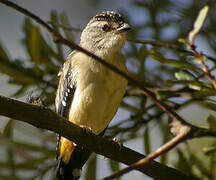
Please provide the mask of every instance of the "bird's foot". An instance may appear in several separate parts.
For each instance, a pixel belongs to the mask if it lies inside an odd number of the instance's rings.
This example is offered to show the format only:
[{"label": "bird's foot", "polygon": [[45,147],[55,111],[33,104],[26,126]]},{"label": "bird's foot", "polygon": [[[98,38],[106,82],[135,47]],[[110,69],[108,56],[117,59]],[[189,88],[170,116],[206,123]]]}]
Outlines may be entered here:
[{"label": "bird's foot", "polygon": [[84,125],[81,125],[79,126],[89,132],[93,132],[92,128]]},{"label": "bird's foot", "polygon": [[[111,139],[111,143],[112,142],[118,145],[119,145],[119,149],[120,151],[123,145],[116,137],[115,137]],[[107,160],[107,157],[103,156],[103,160]]]},{"label": "bird's foot", "polygon": [[119,145],[120,147],[121,148],[123,144],[119,141],[121,140],[119,140],[115,137],[111,139],[111,142],[113,142]]},{"label": "bird's foot", "polygon": [[119,145],[121,151],[122,146],[123,146],[122,142],[119,141],[121,140],[119,140],[115,137],[111,139],[111,142],[115,143]]}]

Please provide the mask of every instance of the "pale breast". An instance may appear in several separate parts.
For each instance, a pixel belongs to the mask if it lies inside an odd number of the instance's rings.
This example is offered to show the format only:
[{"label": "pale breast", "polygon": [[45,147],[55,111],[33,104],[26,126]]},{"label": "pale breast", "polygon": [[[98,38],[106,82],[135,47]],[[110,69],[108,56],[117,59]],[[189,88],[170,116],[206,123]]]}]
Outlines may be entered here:
[{"label": "pale breast", "polygon": [[[86,63],[80,61],[74,64],[74,70],[75,78],[77,86],[72,104],[72,108],[70,112],[71,121],[78,125],[84,126],[92,130],[96,134],[98,134],[104,130],[112,119],[116,112],[119,106],[123,96],[125,92],[127,81],[119,75],[111,71],[102,65],[89,58],[85,59],[92,62]],[[126,71],[126,68],[123,61],[122,59],[118,59],[122,61],[122,63],[116,63],[121,70]]]}]

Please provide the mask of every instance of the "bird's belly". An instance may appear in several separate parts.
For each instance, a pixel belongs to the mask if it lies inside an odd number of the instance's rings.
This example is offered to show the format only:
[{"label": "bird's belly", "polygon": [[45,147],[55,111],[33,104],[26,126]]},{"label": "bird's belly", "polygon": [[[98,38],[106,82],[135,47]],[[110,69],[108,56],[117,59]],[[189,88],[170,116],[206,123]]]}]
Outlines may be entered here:
[{"label": "bird's belly", "polygon": [[[112,119],[116,112],[120,104],[122,98],[124,94],[126,85],[126,81],[122,78],[118,76],[108,74],[109,78],[99,78],[93,80],[95,81],[90,81],[82,87],[81,86],[76,89],[75,95],[73,100],[72,107],[70,113],[73,113],[68,117],[73,117],[69,120],[76,124],[90,129],[93,133],[98,134],[104,130]],[[106,77],[105,75],[101,77]]]}]

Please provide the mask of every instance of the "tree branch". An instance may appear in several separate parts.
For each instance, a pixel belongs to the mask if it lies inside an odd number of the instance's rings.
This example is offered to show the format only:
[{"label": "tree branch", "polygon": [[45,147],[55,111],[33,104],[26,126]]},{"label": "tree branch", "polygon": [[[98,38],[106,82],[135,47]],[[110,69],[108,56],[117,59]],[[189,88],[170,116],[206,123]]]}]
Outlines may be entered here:
[{"label": "tree branch", "polygon": [[172,126],[171,130],[174,135],[177,135],[159,148],[154,152],[150,154],[144,158],[129,166],[112,174],[112,175],[106,177],[102,180],[110,180],[115,179],[130,172],[131,171],[140,167],[143,167],[147,163],[152,160],[167,152],[176,146],[180,143],[187,139],[199,137],[203,137],[204,133],[206,137],[207,136],[215,136],[216,138],[216,132],[212,132],[211,130],[206,129],[206,131],[204,131],[200,128],[199,127],[195,127],[196,129],[191,128],[192,126],[181,124],[181,122],[177,120],[176,120],[172,122]]},{"label": "tree branch", "polygon": [[[145,164],[154,159],[167,152],[176,146],[180,143],[187,139],[195,138],[199,137],[208,136],[212,136],[216,137],[216,132],[211,130],[212,129],[207,129],[194,126],[190,124],[189,123],[185,124],[180,121],[176,119],[171,123],[171,131],[172,133],[175,137],[163,145],[154,152],[150,154],[146,157],[127,167],[114,173],[111,175],[104,178],[103,180],[110,180],[115,179],[139,167],[143,167]],[[141,93],[145,93],[143,92],[141,91]]]},{"label": "tree branch", "polygon": [[154,152],[150,154],[146,157],[127,167],[111,175],[104,178],[103,180],[110,180],[115,179],[137,168],[143,166],[151,160],[152,160],[158,157],[164,153],[170,150],[178,144],[183,140],[190,130],[190,128],[189,127],[185,125],[186,126],[181,127],[181,133],[159,148]]},{"label": "tree branch", "polygon": [[[97,153],[114,160],[129,165],[134,163],[141,159],[145,158],[145,156],[130,149],[123,146],[119,146],[116,142],[109,141],[86,130],[68,121],[64,118],[47,108],[22,102],[1,96],[0,97],[0,114],[17,120],[25,122],[39,128],[50,130],[59,134],[71,140],[77,144]],[[188,176],[177,170],[161,164],[155,161],[151,161],[143,166],[136,169],[155,179],[168,180],[183,180],[181,179],[189,180],[196,179]]]},{"label": "tree branch", "polygon": [[197,53],[196,46],[193,44],[189,44],[188,42],[187,46],[189,46],[187,47],[191,49],[194,56],[195,57],[200,61],[200,63],[202,66],[204,72],[210,80],[214,88],[215,90],[216,88],[216,82],[215,78],[211,73],[207,65],[205,64],[204,59],[204,55],[202,53],[198,52]]}]

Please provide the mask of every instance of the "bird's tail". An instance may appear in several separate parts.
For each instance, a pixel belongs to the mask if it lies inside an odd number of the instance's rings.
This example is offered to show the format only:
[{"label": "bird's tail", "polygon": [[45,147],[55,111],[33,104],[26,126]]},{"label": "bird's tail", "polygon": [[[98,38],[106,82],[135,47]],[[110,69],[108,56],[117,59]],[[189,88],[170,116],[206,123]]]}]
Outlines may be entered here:
[{"label": "bird's tail", "polygon": [[81,170],[83,166],[88,159],[91,153],[92,152],[84,148],[77,146],[72,142],[68,140],[65,138],[61,137],[60,143],[59,146],[59,157],[57,171],[56,175],[57,179],[62,180],[78,180],[81,175]]}]

